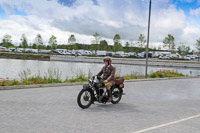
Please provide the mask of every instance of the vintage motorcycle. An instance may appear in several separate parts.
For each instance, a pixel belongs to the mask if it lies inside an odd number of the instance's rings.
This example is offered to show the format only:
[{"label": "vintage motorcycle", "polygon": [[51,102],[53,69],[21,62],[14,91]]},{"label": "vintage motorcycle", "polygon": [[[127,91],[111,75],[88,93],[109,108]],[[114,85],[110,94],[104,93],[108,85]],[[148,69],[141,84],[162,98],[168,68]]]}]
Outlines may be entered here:
[{"label": "vintage motorcycle", "polygon": [[[83,85],[83,89],[79,92],[77,99],[77,102],[79,106],[83,109],[89,108],[92,103],[93,105],[95,101],[97,102],[106,104],[108,99],[108,93],[105,87],[104,81],[101,77],[97,76],[93,76],[89,81],[88,79],[88,84]],[[112,98],[111,103],[116,104],[121,100],[123,94],[124,83],[124,79],[120,77],[117,77],[115,80],[115,84],[111,86],[111,92]]]}]

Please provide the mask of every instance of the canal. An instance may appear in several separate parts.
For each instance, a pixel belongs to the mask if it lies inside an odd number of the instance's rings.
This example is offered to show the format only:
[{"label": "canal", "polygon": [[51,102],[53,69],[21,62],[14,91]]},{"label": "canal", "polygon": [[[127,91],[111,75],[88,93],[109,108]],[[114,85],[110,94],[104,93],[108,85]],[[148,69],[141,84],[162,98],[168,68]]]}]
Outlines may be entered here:
[{"label": "canal", "polygon": [[[102,67],[103,67],[104,63],[100,64],[96,63],[84,63],[70,62],[50,61],[27,60],[8,59],[0,59],[0,78],[19,79],[19,74],[24,71],[28,71],[26,70],[28,69],[32,72],[28,74],[32,76],[37,75],[44,76],[55,71],[58,73],[58,70],[61,75],[61,79],[65,81],[66,77],[70,78],[74,77],[79,74],[82,73],[88,77],[88,73],[92,73],[92,75],[94,75],[98,73]],[[145,71],[145,66],[130,65],[118,64],[113,64],[116,68],[116,74],[119,76],[128,75],[126,74],[136,73],[142,75],[144,75]],[[177,68],[169,67],[149,67],[148,69],[148,73],[152,72],[159,70],[172,70],[177,71],[186,75],[190,75],[195,76],[200,75],[200,69],[182,68],[175,67]]]}]

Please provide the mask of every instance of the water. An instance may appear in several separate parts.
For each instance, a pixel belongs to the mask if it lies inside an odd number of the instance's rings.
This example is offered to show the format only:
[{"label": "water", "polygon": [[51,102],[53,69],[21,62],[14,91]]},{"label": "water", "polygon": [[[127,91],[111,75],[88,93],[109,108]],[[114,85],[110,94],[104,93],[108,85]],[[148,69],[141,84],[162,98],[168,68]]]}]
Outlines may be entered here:
[{"label": "water", "polygon": [[[61,77],[63,81],[67,78],[65,77],[71,78],[82,72],[83,73],[87,76],[89,71],[94,75],[95,75],[100,71],[104,64],[105,63],[100,64],[94,63],[81,63],[69,62],[49,61],[28,60],[4,59],[0,59],[0,78],[4,78],[4,79],[8,77],[10,79],[20,79],[19,74],[21,72],[25,70],[30,69],[32,74],[30,75],[36,75],[41,74],[39,75],[43,76],[48,73],[48,70],[52,71],[54,70],[58,70],[62,73]],[[121,76],[132,73],[132,72],[136,72],[143,75],[145,74],[145,66],[126,65],[120,64],[113,64],[116,68],[116,74]],[[172,70],[177,71],[186,75],[191,75],[193,76],[200,75],[200,70],[198,69],[184,68],[161,67],[149,67],[148,69],[148,73],[152,71],[163,70]]]}]

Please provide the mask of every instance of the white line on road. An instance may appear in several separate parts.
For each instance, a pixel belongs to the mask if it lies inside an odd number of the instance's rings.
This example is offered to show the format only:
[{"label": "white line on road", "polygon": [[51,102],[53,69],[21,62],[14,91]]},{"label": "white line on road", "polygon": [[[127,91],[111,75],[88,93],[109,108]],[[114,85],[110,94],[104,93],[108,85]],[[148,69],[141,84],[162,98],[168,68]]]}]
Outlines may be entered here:
[{"label": "white line on road", "polygon": [[152,130],[163,127],[178,123],[192,119],[200,117],[200,114],[196,115],[190,117],[184,118],[179,120],[164,124],[156,126],[141,130],[134,132],[131,133],[141,133]]}]

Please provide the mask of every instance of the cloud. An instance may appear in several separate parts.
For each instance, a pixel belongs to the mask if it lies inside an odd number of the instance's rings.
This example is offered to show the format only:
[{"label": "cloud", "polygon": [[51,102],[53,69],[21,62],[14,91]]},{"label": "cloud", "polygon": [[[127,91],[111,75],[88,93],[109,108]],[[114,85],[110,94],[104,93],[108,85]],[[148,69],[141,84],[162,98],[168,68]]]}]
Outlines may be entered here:
[{"label": "cloud", "polygon": [[196,0],[180,0],[181,2],[185,2],[190,3],[194,2]]},{"label": "cloud", "polygon": [[190,9],[190,14],[192,15],[199,16],[200,14],[200,8],[196,8],[198,9]]},{"label": "cloud", "polygon": [[[0,31],[1,29],[0,38],[7,33],[13,35],[13,40],[19,40],[22,34],[26,34],[27,38],[31,41],[35,38],[36,34],[40,33],[46,43],[52,34],[56,36],[59,42],[66,43],[68,38],[71,34],[75,34],[78,42],[83,43],[90,43],[94,33],[97,32],[105,39],[109,41],[109,44],[113,44],[112,39],[116,33],[120,34],[123,42],[133,40],[131,41],[136,41],[141,33],[146,36],[147,32],[148,13],[149,1],[150,0],[95,0],[95,2],[92,0],[70,0],[71,3],[54,0],[49,1],[45,0],[36,0],[32,1],[22,0],[0,0],[0,6],[7,14],[7,18],[0,21]],[[194,43],[200,30],[196,27],[191,27],[187,19],[183,10],[175,8],[177,6],[172,4],[171,0],[152,0],[151,29],[150,42],[162,42],[165,37],[170,33],[175,37],[176,43],[187,41],[189,45]],[[25,15],[14,15],[9,13],[15,12],[17,10],[25,13]],[[198,14],[196,10],[190,9],[190,14]],[[184,0],[184,2],[191,2],[194,0]]]},{"label": "cloud", "polygon": [[199,37],[200,33],[200,30],[193,26],[189,26],[185,28],[184,31],[184,35],[183,33],[182,38],[187,38],[187,40],[185,40],[186,45],[187,44],[191,44],[192,41],[194,45],[195,44],[197,39],[200,39],[200,35]]},{"label": "cloud", "polygon": [[169,35],[167,34],[172,34],[177,40],[180,39],[180,35],[183,34],[183,30],[187,25],[186,20],[185,22],[186,17],[183,11],[181,10],[177,10],[173,5],[167,8],[168,9],[159,10],[159,13],[156,9],[152,14],[152,25],[151,32],[153,36],[150,37],[152,37],[154,41],[163,41],[165,36]]}]

